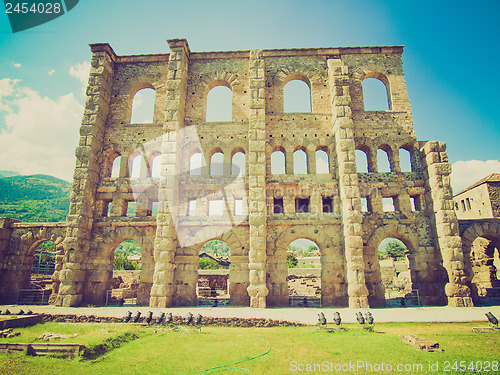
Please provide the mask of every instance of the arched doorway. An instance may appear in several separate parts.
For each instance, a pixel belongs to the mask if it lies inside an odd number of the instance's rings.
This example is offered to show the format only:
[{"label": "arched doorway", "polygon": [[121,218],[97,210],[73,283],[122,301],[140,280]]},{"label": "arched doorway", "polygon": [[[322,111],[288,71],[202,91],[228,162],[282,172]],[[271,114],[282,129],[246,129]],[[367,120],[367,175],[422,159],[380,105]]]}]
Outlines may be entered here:
[{"label": "arched doorway", "polygon": [[230,305],[230,292],[229,272],[231,252],[227,243],[221,240],[215,239],[206,242],[201,248],[199,252],[198,269],[198,282],[196,291],[199,306],[206,306],[221,307]]},{"label": "arched doorway", "polygon": [[384,293],[387,307],[393,307],[416,306],[420,305],[420,300],[418,295],[418,291],[412,291],[413,287],[408,255],[409,252],[406,246],[401,240],[392,237],[388,237],[380,242],[377,253],[379,262],[381,282],[384,289]]},{"label": "arched doorway", "polygon": [[287,279],[289,294],[289,302],[291,307],[320,307],[322,294],[321,284],[321,260],[319,247],[315,242],[306,238],[300,238],[293,241],[288,245],[287,252],[287,262],[288,274]]},{"label": "arched doorway", "polygon": [[500,293],[500,282],[497,277],[498,265],[498,259],[496,265],[494,260],[499,258],[499,250],[494,241],[483,237],[478,237],[473,241],[470,253],[470,268],[472,272],[471,286],[472,296],[475,304],[484,305],[497,305],[500,299],[496,296]]},{"label": "arched doorway", "polygon": [[142,267],[142,254],[140,246],[136,241],[130,240],[124,240],[115,248],[113,260],[113,276],[111,282],[111,287],[108,291],[106,299],[106,305],[134,305],[138,304],[138,297],[140,282],[140,278]]}]

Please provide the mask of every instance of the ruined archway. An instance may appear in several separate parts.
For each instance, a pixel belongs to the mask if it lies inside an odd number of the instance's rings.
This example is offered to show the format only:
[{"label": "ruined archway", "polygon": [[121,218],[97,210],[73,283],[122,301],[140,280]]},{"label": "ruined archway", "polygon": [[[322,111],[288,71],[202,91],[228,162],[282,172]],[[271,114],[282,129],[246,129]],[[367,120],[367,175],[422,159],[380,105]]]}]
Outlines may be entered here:
[{"label": "ruined archway", "polygon": [[[315,243],[318,249],[321,268],[320,277],[320,286],[321,306],[347,306],[348,302],[347,291],[347,285],[345,279],[345,259],[340,242],[336,242],[332,236],[328,235],[326,229],[318,226],[298,225],[290,227],[285,227],[278,229],[280,233],[272,248],[268,248],[267,285],[269,292],[267,299],[268,306],[290,306],[289,296],[287,257],[287,251],[289,244],[298,239],[306,239]],[[337,227],[332,227],[327,230],[334,231]]]},{"label": "ruined archway", "polygon": [[106,305],[137,305],[138,296],[138,292],[142,267],[142,252],[140,246],[136,241],[130,240],[124,240],[115,248],[113,256],[113,273],[110,288],[107,292],[106,301]]},{"label": "ruined archway", "polygon": [[[382,274],[384,263],[379,260],[379,249],[391,240],[398,240],[406,247],[405,258],[407,258],[409,279],[411,280],[411,286],[406,287],[407,291],[403,293],[405,295],[409,293],[418,294],[417,304],[422,304],[422,292],[418,289],[421,285],[418,281],[422,279],[429,280],[424,270],[417,273],[417,264],[422,261],[419,258],[425,255],[418,252],[419,244],[417,234],[408,226],[394,223],[381,226],[375,229],[364,247],[363,252],[365,267],[365,280],[368,291],[368,299],[370,307],[386,307],[386,292]],[[390,267],[394,266],[394,274],[396,274],[396,266],[391,264]]]},{"label": "ruined archway", "polygon": [[315,242],[305,238],[300,238],[293,241],[288,245],[287,252],[287,264],[288,274],[287,278],[289,294],[289,302],[291,307],[321,307],[321,260],[319,247]]},{"label": "ruined archway", "polygon": [[495,255],[497,258],[500,250],[500,223],[497,221],[484,221],[476,222],[469,225],[464,231],[462,235],[462,247],[466,276],[471,292],[474,304],[487,304],[498,303],[497,291],[500,286],[500,282],[497,278],[497,269],[495,265]]}]

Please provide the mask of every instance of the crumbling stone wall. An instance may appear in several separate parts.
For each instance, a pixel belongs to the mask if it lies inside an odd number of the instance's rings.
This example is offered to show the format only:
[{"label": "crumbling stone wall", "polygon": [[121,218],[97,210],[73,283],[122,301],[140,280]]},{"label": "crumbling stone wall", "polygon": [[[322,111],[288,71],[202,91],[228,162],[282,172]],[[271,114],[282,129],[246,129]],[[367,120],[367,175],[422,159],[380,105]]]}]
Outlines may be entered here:
[{"label": "crumbling stone wall", "polygon": [[54,296],[57,295],[59,286],[59,273],[62,268],[64,251],[62,244],[66,231],[66,223],[22,223],[18,220],[5,218],[0,218],[0,303],[9,304],[16,303],[19,289],[29,289],[31,272],[35,258],[35,252],[37,247],[42,243],[49,240],[55,244],[56,250],[56,264],[53,276],[52,292]]},{"label": "crumbling stone wall", "polygon": [[[56,305],[103,304],[103,295],[110,281],[111,255],[120,239],[133,239],[144,245],[146,267],[141,273],[145,302],[154,307],[196,305],[198,249],[208,240],[221,239],[231,248],[230,287],[231,304],[262,308],[268,306],[288,306],[286,248],[296,238],[307,238],[317,243],[321,254],[321,306],[377,307],[385,305],[384,294],[376,248],[385,237],[396,237],[408,245],[413,288],[419,290],[425,304],[471,305],[471,301],[449,181],[450,167],[443,142],[417,142],[402,69],[402,47],[324,48],[222,52],[191,52],[185,39],[169,40],[170,54],[134,56],[117,56],[108,44],[94,44],[86,106],[81,128],[64,250],[64,261]],[[206,122],[206,98],[210,89],[221,84],[232,91],[232,121]],[[310,86],[311,113],[284,113],[283,101],[284,85],[297,78]],[[156,91],[153,123],[130,124],[134,93],[143,88],[152,88]],[[364,111],[363,80],[375,77],[386,85],[389,104],[389,111]],[[285,153],[286,174],[271,174],[271,153],[277,150]],[[302,149],[307,155],[307,174],[293,174],[293,152]],[[231,175],[231,164],[234,153],[243,152],[247,160],[244,175]],[[329,174],[317,174],[314,154],[319,149],[328,154]],[[378,173],[376,154],[379,149],[386,151],[392,172]],[[211,156],[222,151],[224,160],[223,175],[213,175],[210,165]],[[412,172],[402,172],[398,161],[400,148],[411,154]],[[190,158],[199,151],[206,161],[199,174],[190,173]],[[369,173],[357,173],[355,150],[366,153]],[[226,209],[222,216],[208,216],[212,199],[222,201]],[[144,164],[139,178],[131,178],[132,160],[141,154]],[[161,177],[152,177],[152,160],[161,154]],[[382,198],[392,198],[396,212],[384,212]],[[119,177],[111,177],[112,164],[118,157],[121,162]],[[283,212],[274,212],[275,198],[283,199]],[[235,215],[235,204],[242,199],[245,213]],[[134,201],[138,212],[134,218],[125,215]],[[304,212],[296,212],[297,199],[307,203]],[[325,197],[332,205],[334,210],[323,210]],[[152,206],[158,206],[158,216],[152,216]],[[368,202],[366,213],[360,202]],[[188,211],[195,205],[194,215]]]}]

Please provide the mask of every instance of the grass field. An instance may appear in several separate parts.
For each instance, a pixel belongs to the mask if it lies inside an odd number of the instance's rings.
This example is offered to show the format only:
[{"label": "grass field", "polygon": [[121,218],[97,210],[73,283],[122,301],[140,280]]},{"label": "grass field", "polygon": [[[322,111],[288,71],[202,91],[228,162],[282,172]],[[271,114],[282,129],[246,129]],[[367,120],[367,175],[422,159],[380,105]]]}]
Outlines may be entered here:
[{"label": "grass field", "polygon": [[[207,374],[211,373],[236,374],[248,373],[259,374],[328,373],[392,373],[397,374],[484,373],[499,374],[500,346],[500,333],[472,333],[472,326],[485,326],[485,323],[387,323],[376,325],[374,332],[358,329],[330,333],[311,327],[238,328],[216,327],[203,327],[201,332],[193,329],[182,329],[178,330],[147,328],[130,324],[89,324],[47,323],[19,330],[22,336],[9,339],[0,339],[0,342],[32,342],[44,332],[71,334],[78,333],[77,337],[65,339],[61,342],[84,344],[91,347],[113,337],[121,337],[127,332],[133,332],[138,338],[109,351],[95,360],[40,357],[30,357],[18,354],[0,353],[0,374],[181,374]],[[412,334],[439,342],[444,352],[426,352],[403,343],[397,336]],[[461,365],[467,371],[458,371]]]}]

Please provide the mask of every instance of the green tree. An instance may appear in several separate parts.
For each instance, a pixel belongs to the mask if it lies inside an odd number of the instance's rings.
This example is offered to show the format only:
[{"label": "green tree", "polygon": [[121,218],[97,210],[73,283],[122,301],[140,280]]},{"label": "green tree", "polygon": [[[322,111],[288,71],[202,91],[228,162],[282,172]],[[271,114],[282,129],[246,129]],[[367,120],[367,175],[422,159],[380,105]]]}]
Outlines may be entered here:
[{"label": "green tree", "polygon": [[201,257],[198,263],[198,268],[202,270],[209,270],[222,269],[226,267],[221,266],[218,262],[211,258],[207,257]]},{"label": "green tree", "polygon": [[296,257],[292,254],[288,253],[287,256],[287,262],[288,268],[296,268],[298,265],[298,261]]},{"label": "green tree", "polygon": [[404,257],[404,255],[407,249],[401,241],[397,240],[390,240],[385,246],[385,250],[394,260],[398,260],[400,258]]},{"label": "green tree", "polygon": [[113,270],[137,270],[141,268],[141,265],[132,261],[128,259],[126,254],[122,252],[118,251],[116,251],[113,263]]}]

